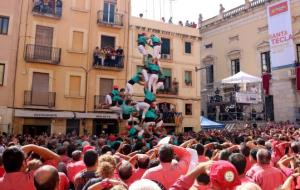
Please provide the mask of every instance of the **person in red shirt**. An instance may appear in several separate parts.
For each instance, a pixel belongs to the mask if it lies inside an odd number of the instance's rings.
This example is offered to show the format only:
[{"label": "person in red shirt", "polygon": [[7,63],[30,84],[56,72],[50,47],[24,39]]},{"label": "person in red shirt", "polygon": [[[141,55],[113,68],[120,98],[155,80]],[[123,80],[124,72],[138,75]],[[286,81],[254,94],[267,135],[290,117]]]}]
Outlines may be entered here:
[{"label": "person in red shirt", "polygon": [[[159,156],[160,164],[157,166],[153,168],[147,170],[142,177],[142,179],[148,179],[152,180],[161,184],[167,189],[171,187],[176,180],[177,179],[182,175],[186,174],[188,170],[189,165],[191,158],[191,156],[189,152],[184,148],[172,145],[166,144],[167,145],[162,145],[159,149]],[[179,160],[177,163],[172,162],[175,153]]]},{"label": "person in red shirt", "polygon": [[27,168],[26,162],[25,158],[28,153],[33,152],[37,154],[46,161],[51,160],[59,161],[59,156],[51,151],[45,148],[39,146],[33,145],[26,145],[21,148],[17,146],[12,146],[7,148],[2,155],[3,159],[3,163],[5,171],[6,172],[2,178],[0,178],[0,189],[11,190],[19,190],[20,188],[28,190],[35,190],[33,179],[33,171],[29,172],[26,172]]},{"label": "person in red shirt", "polygon": [[230,154],[229,160],[235,167],[239,175],[239,178],[242,184],[245,183],[253,182],[250,178],[245,175],[245,169],[247,165],[246,157],[243,154],[239,153],[235,153],[231,155]]},{"label": "person in red shirt", "polygon": [[208,170],[209,171],[210,181],[210,188],[208,189],[219,190],[234,190],[239,184],[240,186],[240,181],[236,169],[230,162],[221,160],[220,161],[212,162],[213,161],[204,162],[200,163],[196,168],[187,174],[182,176],[178,178],[169,190],[188,190],[193,184],[196,177],[202,174],[208,174]]},{"label": "person in red shirt", "polygon": [[280,169],[273,167],[270,165],[271,159],[271,155],[269,151],[265,149],[259,149],[257,153],[257,159],[258,163],[261,167],[261,170],[257,172],[253,175],[253,179],[255,183],[256,183],[264,190],[273,190],[277,188],[284,183],[285,179],[285,177],[283,173],[282,173]]},{"label": "person in red shirt", "polygon": [[3,176],[5,172],[5,168],[4,170],[2,159],[2,155],[0,155],[0,178],[3,177]]},{"label": "person in red shirt", "polygon": [[71,162],[67,164],[67,175],[71,183],[72,182],[74,185],[74,178],[76,174],[85,169],[86,169],[86,167],[82,159],[81,158],[81,151],[77,151],[79,150],[72,152],[72,160]]},{"label": "person in red shirt", "polygon": [[198,157],[198,163],[205,162],[209,160],[210,159],[206,157],[205,154],[205,147],[201,144],[197,144],[192,147],[197,151]]}]

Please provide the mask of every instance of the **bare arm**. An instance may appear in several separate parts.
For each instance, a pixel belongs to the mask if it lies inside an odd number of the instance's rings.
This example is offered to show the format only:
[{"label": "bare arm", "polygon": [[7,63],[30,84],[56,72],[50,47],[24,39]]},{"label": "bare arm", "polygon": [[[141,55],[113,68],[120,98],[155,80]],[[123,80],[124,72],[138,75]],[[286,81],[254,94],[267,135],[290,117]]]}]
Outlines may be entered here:
[{"label": "bare arm", "polygon": [[22,147],[22,150],[27,154],[31,152],[33,152],[41,156],[43,159],[48,160],[55,160],[60,161],[60,156],[57,154],[46,148],[39,146],[31,144],[27,145],[26,145]]}]

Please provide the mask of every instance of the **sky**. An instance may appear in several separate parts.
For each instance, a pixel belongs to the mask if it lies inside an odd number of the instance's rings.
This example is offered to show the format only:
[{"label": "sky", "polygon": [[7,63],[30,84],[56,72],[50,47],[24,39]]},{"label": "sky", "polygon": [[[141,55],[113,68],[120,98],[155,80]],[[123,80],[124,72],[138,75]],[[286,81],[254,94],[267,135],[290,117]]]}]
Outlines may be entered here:
[{"label": "sky", "polygon": [[[137,16],[142,12],[145,18],[160,20],[161,17],[165,17],[167,22],[171,14],[173,15],[173,23],[178,23],[179,20],[185,23],[186,20],[192,21],[198,23],[198,17],[201,12],[204,20],[216,16],[219,12],[219,8],[220,2],[227,11],[244,3],[244,0],[132,0],[132,16]],[[172,6],[170,6],[170,1],[172,2]],[[154,4],[154,9],[152,8]]]}]

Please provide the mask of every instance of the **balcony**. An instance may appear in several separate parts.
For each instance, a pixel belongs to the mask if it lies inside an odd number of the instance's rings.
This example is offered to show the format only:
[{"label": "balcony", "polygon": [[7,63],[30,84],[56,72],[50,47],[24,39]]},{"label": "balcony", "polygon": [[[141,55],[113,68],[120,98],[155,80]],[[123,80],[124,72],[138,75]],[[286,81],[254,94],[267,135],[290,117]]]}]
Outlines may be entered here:
[{"label": "balcony", "polygon": [[49,0],[48,3],[46,3],[42,0],[36,1],[38,2],[33,3],[32,13],[36,16],[40,16],[47,17],[55,19],[60,19],[62,15],[62,1],[60,0]]},{"label": "balcony", "polygon": [[27,62],[42,63],[55,64],[59,64],[61,59],[61,48],[57,48],[39,45],[28,44],[26,45],[25,54],[25,61]]},{"label": "balcony", "polygon": [[56,92],[43,92],[25,91],[24,94],[24,106],[38,106],[51,108],[55,107]]},{"label": "balcony", "polygon": [[173,59],[173,53],[171,49],[168,53],[162,53],[161,56],[161,60],[164,61],[172,61]]},{"label": "balcony", "polygon": [[115,55],[101,54],[98,56],[97,54],[96,56],[94,55],[93,63],[93,67],[96,69],[109,70],[122,71],[124,68],[124,56],[122,55]]},{"label": "balcony", "polygon": [[169,87],[171,88],[166,88],[162,90],[158,90],[157,93],[159,95],[178,95],[178,88],[173,88]]},{"label": "balcony", "polygon": [[109,106],[106,106],[105,103],[105,95],[95,95],[94,98],[94,110],[99,110],[109,108]]},{"label": "balcony", "polygon": [[124,15],[119,13],[111,12],[106,12],[101,10],[96,14],[98,14],[97,21],[98,25],[113,27],[118,28],[122,28],[124,25]]},{"label": "balcony", "polygon": [[163,122],[168,125],[176,124],[176,116],[179,116],[183,114],[180,112],[173,112],[169,111],[171,112],[163,112],[162,115]]}]

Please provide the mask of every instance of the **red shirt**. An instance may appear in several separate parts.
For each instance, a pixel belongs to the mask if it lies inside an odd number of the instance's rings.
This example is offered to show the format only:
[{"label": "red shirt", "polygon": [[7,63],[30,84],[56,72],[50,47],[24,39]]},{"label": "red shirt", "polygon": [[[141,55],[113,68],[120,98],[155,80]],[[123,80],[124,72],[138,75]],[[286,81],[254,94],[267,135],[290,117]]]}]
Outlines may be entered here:
[{"label": "red shirt", "polygon": [[134,169],[132,175],[128,180],[124,181],[128,186],[129,186],[134,182],[141,179],[146,170],[147,169],[143,169],[139,168],[135,170]]},{"label": "red shirt", "polygon": [[199,163],[208,161],[209,159],[205,156],[201,155],[199,156],[198,157],[198,161]]},{"label": "red shirt", "polygon": [[59,186],[58,190],[68,190],[69,188],[69,180],[65,174],[61,172],[59,172]]},{"label": "red shirt", "polygon": [[12,173],[5,173],[3,177],[1,178],[0,179],[0,189],[3,190],[21,190],[19,189],[28,190],[35,190],[33,179],[33,172],[28,173],[22,172],[14,172]]},{"label": "red shirt", "polygon": [[254,174],[263,169],[262,168],[259,164],[255,163],[257,164],[255,164],[246,172],[246,176],[247,176],[252,179],[253,179]]},{"label": "red shirt", "polygon": [[85,169],[86,169],[86,167],[83,161],[81,160],[82,161],[72,162],[68,164],[67,165],[67,172],[69,180],[73,183],[74,183],[74,178],[76,174]]},{"label": "red shirt", "polygon": [[167,189],[169,189],[180,176],[185,174],[188,170],[188,168],[191,157],[190,153],[184,148],[180,147],[177,147],[173,146],[174,153],[179,157],[179,162],[177,163],[162,163],[159,165],[153,168],[147,170],[142,177],[144,179],[149,179],[160,183]]},{"label": "red shirt", "polygon": [[246,157],[246,166],[244,174],[245,173],[252,167],[252,164],[249,157]]},{"label": "red shirt", "polygon": [[254,182],[260,186],[263,190],[273,190],[277,188],[284,183],[285,179],[285,177],[283,173],[277,168],[273,167],[269,165],[264,165],[266,166],[262,166],[263,169],[254,174],[253,178]]},{"label": "red shirt", "polygon": [[4,167],[0,167],[0,178],[4,176],[5,172],[5,171]]}]

